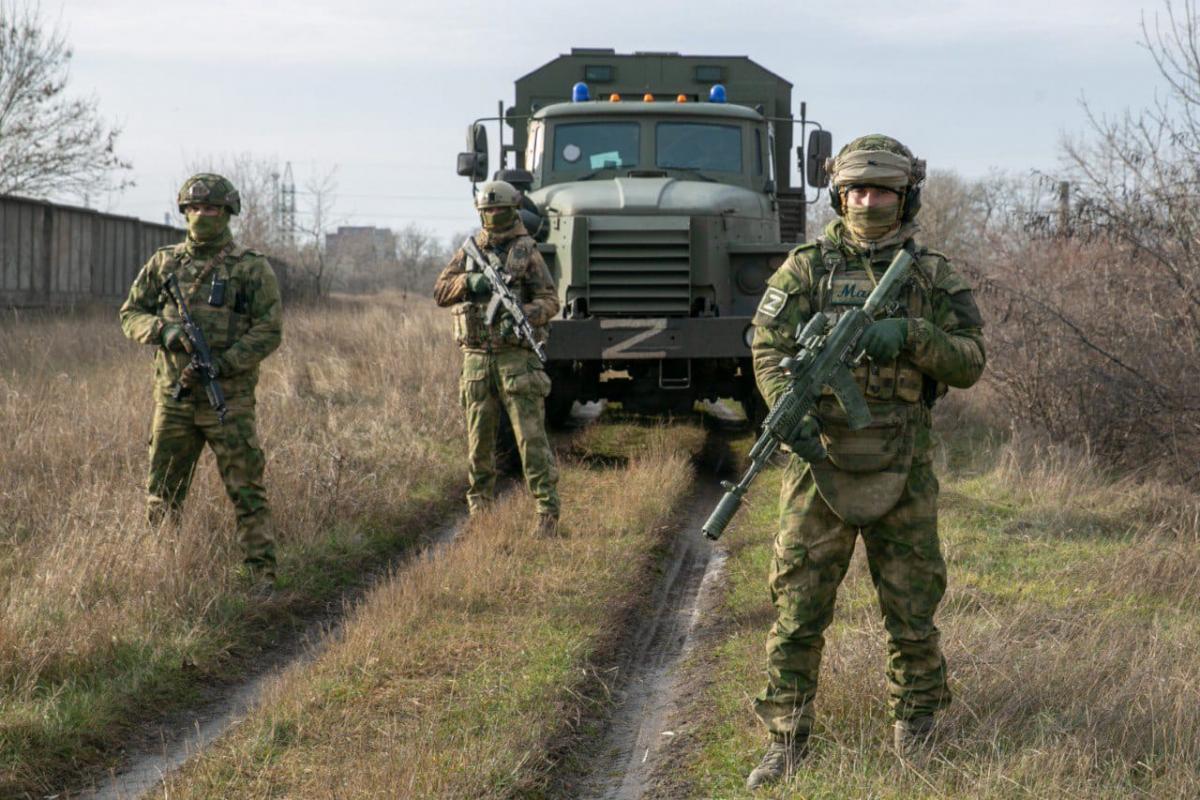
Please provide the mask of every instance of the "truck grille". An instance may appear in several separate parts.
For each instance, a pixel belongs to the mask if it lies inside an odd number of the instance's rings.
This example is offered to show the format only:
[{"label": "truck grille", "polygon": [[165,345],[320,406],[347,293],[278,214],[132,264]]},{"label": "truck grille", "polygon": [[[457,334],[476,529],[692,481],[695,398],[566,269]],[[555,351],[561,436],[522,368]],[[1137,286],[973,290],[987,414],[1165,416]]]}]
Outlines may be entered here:
[{"label": "truck grille", "polygon": [[588,287],[589,309],[592,314],[643,317],[688,314],[691,306],[690,233],[689,219],[685,217],[655,218],[653,229],[628,228],[630,220],[619,218],[592,218],[588,224]]}]

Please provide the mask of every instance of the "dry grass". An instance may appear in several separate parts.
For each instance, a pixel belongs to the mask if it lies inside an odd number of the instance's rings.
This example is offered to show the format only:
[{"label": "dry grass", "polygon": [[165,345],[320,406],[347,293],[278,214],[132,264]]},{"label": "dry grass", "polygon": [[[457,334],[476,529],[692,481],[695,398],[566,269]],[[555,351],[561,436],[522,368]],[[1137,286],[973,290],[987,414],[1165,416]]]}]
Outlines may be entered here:
[{"label": "dry grass", "polygon": [[[163,789],[170,798],[277,797],[304,798],[350,797],[477,798],[538,796],[544,790],[549,754],[566,744],[601,683],[595,669],[621,631],[618,627],[652,578],[672,510],[688,490],[691,474],[689,459],[700,450],[703,434],[695,427],[643,428],[623,425],[586,432],[573,450],[586,457],[563,462],[564,523],[570,538],[547,541],[528,536],[532,502],[523,495],[512,495],[434,556],[408,566],[370,594],[337,641],[314,665],[292,671],[274,687],[263,709]],[[599,452],[632,454],[624,467],[598,467],[589,455]]]},{"label": "dry grass", "polygon": [[422,519],[455,496],[461,470],[456,375],[458,361],[445,320],[428,302],[391,299],[370,304],[347,301],[319,308],[288,311],[283,349],[265,362],[259,393],[259,434],[268,457],[267,482],[281,545],[282,572],[290,590],[267,611],[250,607],[233,571],[240,558],[233,531],[232,512],[208,455],[201,462],[182,526],[176,531],[153,532],[143,522],[143,486],[152,398],[149,350],[124,341],[111,311],[64,317],[6,315],[0,325],[0,531],[0,796],[56,787],[74,768],[106,759],[116,731],[153,705],[183,701],[195,680],[227,670],[229,655],[245,645],[255,629],[281,623],[288,613],[354,579],[353,570],[379,551],[420,532]]},{"label": "dry grass", "polygon": [[[945,716],[948,734],[936,758],[925,764],[902,766],[890,752],[883,674],[885,637],[860,545],[839,599],[837,617],[828,637],[817,709],[820,744],[791,785],[754,796],[826,798],[1025,797],[1194,797],[1200,794],[1200,663],[1194,656],[1200,646],[1200,530],[1196,523],[1200,501],[1192,494],[1132,477],[1108,478],[1103,464],[1091,455],[996,435],[959,409],[946,432],[950,447],[943,463],[942,535],[951,584],[938,619],[957,700]],[[748,518],[730,536],[729,584],[725,603],[690,669],[701,683],[682,727],[687,735],[662,781],[661,797],[748,797],[741,783],[760,753],[765,739],[748,705],[764,681],[762,643],[773,615],[765,587],[770,535],[774,526],[778,473],[759,487]]]}]

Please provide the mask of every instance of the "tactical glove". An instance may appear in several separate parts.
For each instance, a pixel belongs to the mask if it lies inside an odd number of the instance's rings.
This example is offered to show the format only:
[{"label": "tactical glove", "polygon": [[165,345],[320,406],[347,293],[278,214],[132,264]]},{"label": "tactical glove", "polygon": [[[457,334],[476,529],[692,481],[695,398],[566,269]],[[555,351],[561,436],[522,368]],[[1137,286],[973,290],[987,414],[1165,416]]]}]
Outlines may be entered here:
[{"label": "tactical glove", "polygon": [[492,294],[492,290],[490,282],[484,274],[479,272],[472,272],[467,274],[466,283],[468,293],[473,300],[477,301],[481,301],[488,298]]},{"label": "tactical glove", "polygon": [[190,344],[183,329],[180,325],[173,323],[168,323],[162,328],[161,335],[161,341],[164,348],[169,351],[182,352],[190,352]]},{"label": "tactical glove", "polygon": [[889,318],[874,322],[866,331],[861,340],[861,344],[869,358],[873,361],[882,363],[894,360],[900,354],[908,335],[908,320],[903,318]]},{"label": "tactical glove", "polygon": [[185,388],[191,388],[200,382],[200,374],[193,364],[189,364],[183,371],[180,376],[179,381],[180,385]]},{"label": "tactical glove", "polygon": [[506,310],[502,310],[498,317],[498,331],[501,337],[516,337],[516,332],[515,323],[512,317],[508,314]]},{"label": "tactical glove", "polygon": [[802,421],[798,429],[786,444],[793,453],[809,463],[820,462],[826,458],[826,451],[819,437],[820,429],[819,423],[812,415],[806,415]]}]

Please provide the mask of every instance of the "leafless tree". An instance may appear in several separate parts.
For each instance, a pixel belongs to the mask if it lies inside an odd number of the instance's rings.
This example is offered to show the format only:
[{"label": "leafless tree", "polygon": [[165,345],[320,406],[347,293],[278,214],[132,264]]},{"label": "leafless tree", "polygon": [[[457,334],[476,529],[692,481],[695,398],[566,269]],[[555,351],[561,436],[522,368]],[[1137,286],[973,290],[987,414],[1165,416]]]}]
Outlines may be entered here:
[{"label": "leafless tree", "polygon": [[60,196],[91,197],[132,184],[119,175],[131,167],[114,152],[120,128],[102,123],[95,98],[70,98],[66,93],[72,52],[58,28],[45,25],[38,5],[15,0],[0,0],[0,193],[43,197]]},{"label": "leafless tree", "polygon": [[333,218],[337,192],[336,166],[323,173],[316,173],[305,183],[306,213],[307,222],[296,221],[299,238],[295,243],[295,265],[305,285],[305,293],[315,297],[325,296],[332,287],[337,275],[338,264],[328,258],[324,242],[325,233],[337,223]]}]

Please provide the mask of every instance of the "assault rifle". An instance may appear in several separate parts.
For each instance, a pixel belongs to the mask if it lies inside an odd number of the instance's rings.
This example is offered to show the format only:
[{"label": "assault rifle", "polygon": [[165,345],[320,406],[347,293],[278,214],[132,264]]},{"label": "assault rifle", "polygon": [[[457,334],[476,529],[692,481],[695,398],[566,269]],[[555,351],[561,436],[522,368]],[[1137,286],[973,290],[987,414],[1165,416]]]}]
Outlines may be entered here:
[{"label": "assault rifle", "polygon": [[[216,370],[213,364],[211,351],[201,330],[192,317],[186,300],[181,290],[176,276],[172,274],[167,277],[165,287],[169,296],[179,312],[182,321],[181,325],[188,343],[191,356],[191,364],[205,389],[211,407],[216,411],[219,422],[223,424],[228,410],[223,390],[216,379]],[[177,383],[172,390],[172,399],[179,401],[186,390],[181,383]]]},{"label": "assault rifle", "polygon": [[785,358],[779,363],[791,380],[789,387],[780,395],[764,421],[761,434],[749,454],[750,466],[737,484],[721,482],[726,492],[702,528],[704,535],[713,541],[719,538],[737,511],[749,486],[781,444],[789,442],[799,430],[805,416],[813,409],[825,386],[829,386],[847,415],[849,428],[856,431],[870,424],[871,416],[865,400],[853,378],[851,370],[862,358],[861,337],[880,310],[890,311],[905,280],[913,259],[907,250],[900,249],[862,307],[852,307],[840,313],[835,322],[822,312],[815,312],[796,336],[800,350],[794,358]]},{"label": "assault rifle", "polygon": [[497,257],[490,253],[485,256],[479,249],[472,238],[468,237],[462,247],[467,257],[476,264],[492,286],[492,296],[485,315],[485,322],[489,326],[493,323],[498,312],[502,309],[511,317],[517,334],[528,343],[543,364],[548,360],[543,346],[535,338],[533,327],[524,313],[520,299],[515,296],[500,270],[501,266]]}]

